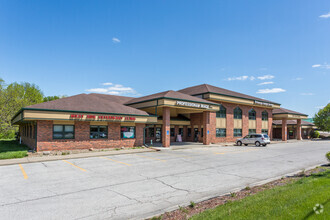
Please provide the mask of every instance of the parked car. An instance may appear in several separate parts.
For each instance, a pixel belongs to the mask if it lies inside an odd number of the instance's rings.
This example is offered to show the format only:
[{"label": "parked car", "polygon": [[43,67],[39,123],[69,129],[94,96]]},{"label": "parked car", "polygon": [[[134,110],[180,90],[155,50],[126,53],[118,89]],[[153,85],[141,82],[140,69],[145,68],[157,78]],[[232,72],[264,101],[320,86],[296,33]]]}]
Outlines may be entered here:
[{"label": "parked car", "polygon": [[244,138],[240,138],[236,140],[236,144],[239,146],[241,146],[243,143],[246,147],[249,144],[253,144],[257,146],[261,146],[259,145],[266,146],[268,144],[270,144],[270,139],[268,135],[266,134],[248,134],[250,135],[246,135]]}]

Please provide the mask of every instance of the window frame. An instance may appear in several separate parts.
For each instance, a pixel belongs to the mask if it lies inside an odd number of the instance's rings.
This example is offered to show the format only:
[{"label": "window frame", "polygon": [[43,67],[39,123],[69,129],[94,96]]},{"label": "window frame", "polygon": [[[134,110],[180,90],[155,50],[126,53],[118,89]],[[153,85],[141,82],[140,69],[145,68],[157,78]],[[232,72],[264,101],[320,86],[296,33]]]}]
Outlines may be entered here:
[{"label": "window frame", "polygon": [[[262,121],[268,121],[268,112],[266,110],[262,112]],[[263,114],[267,114],[266,115],[267,118],[263,117],[266,116]]]},{"label": "window frame", "polygon": [[248,113],[249,119],[250,120],[256,120],[256,112],[253,108],[251,109],[250,109]]},{"label": "window frame", "polygon": [[[242,137],[242,129],[237,129],[235,127],[233,133],[234,137]],[[235,129],[236,130],[240,130],[240,134],[237,135],[237,131],[235,133]]]},{"label": "window frame", "polygon": [[[226,137],[226,128],[216,128],[216,138],[217,137]],[[221,130],[224,130],[224,134],[224,136],[220,134],[222,134],[223,134],[223,133],[221,133]],[[217,130],[219,130],[219,134],[217,131]]]},{"label": "window frame", "polygon": [[[108,134],[108,126],[104,125],[90,125],[90,139],[109,139]],[[97,138],[91,138],[91,128],[93,127],[97,127],[98,132],[97,130],[97,132],[93,132],[93,133],[97,133],[99,137]],[[105,138],[101,138],[99,134],[100,134],[100,127],[106,127],[106,136]],[[103,131],[102,133],[104,133]]]},{"label": "window frame", "polygon": [[[120,126],[120,135],[121,139],[135,139],[136,137],[136,126]],[[125,137],[123,137],[122,130],[123,127],[134,128],[134,137],[129,138]]]},{"label": "window frame", "polygon": [[[242,109],[241,108],[237,106],[234,110],[234,119],[242,119]],[[237,112],[238,111],[240,112]]]},{"label": "window frame", "polygon": [[[66,139],[71,140],[75,139],[75,125],[65,125],[57,124],[53,124],[52,138],[56,140]],[[62,126],[63,130],[62,132],[56,132],[54,131],[54,127],[57,126]],[[73,127],[73,131],[71,132],[66,132],[65,129],[66,126],[71,126]],[[67,134],[68,133],[72,133],[73,135],[73,137],[71,138],[65,138],[65,134]],[[57,134],[61,134],[60,133],[62,134],[62,137],[60,138],[54,137],[55,132]]]},{"label": "window frame", "polygon": [[216,117],[219,118],[226,118],[226,108],[222,105],[220,105],[220,107],[219,111],[216,112]]}]

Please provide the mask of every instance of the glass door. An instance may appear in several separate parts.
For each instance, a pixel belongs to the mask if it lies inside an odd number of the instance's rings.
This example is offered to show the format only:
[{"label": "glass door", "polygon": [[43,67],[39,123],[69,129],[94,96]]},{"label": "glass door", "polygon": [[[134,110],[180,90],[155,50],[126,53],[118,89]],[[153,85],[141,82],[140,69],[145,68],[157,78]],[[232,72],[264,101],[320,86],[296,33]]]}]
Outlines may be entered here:
[{"label": "glass door", "polygon": [[161,142],[162,140],[162,136],[161,135],[162,131],[161,127],[156,127],[156,132],[155,137],[156,135],[155,141],[157,142]]}]

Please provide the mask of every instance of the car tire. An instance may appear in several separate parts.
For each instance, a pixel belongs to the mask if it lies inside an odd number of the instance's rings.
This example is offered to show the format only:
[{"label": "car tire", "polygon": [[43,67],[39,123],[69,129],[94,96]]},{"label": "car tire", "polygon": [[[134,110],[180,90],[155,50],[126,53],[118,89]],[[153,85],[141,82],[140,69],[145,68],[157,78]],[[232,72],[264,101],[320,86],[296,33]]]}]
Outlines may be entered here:
[{"label": "car tire", "polygon": [[261,145],[259,141],[256,141],[255,144],[258,148],[260,145]]},{"label": "car tire", "polygon": [[242,146],[242,142],[240,141],[238,141],[237,144],[238,146]]},{"label": "car tire", "polygon": [[243,145],[248,146],[248,144],[245,144]]},{"label": "car tire", "polygon": [[268,144],[263,144],[264,147],[268,146],[266,145]]}]

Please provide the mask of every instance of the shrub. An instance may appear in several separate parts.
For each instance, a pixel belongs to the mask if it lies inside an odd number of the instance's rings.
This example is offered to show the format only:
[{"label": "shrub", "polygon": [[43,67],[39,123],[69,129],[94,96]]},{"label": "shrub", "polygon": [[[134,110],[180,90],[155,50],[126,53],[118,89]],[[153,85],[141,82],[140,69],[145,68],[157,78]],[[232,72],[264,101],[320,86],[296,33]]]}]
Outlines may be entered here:
[{"label": "shrub", "polygon": [[330,150],[327,154],[326,152],[326,157],[329,162],[330,162]]},{"label": "shrub", "polygon": [[195,202],[191,201],[189,206],[190,208],[194,208],[196,206]]},{"label": "shrub", "polygon": [[319,138],[320,134],[318,131],[311,131],[311,137],[314,138]]}]

